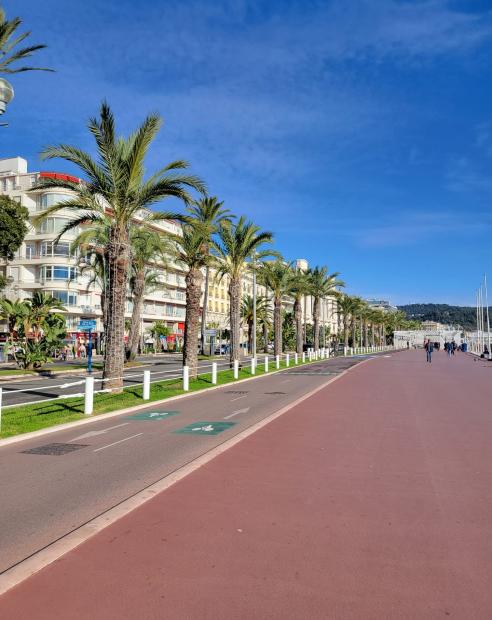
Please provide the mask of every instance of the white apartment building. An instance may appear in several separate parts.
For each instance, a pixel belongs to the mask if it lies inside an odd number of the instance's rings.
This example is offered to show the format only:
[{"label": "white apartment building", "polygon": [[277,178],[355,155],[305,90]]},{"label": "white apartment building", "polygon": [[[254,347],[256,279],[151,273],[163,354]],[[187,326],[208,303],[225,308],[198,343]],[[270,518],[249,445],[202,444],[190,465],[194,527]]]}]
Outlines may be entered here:
[{"label": "white apartment building", "polygon": [[[75,343],[85,342],[86,334],[77,330],[80,319],[96,319],[97,327],[94,335],[96,345],[103,331],[100,289],[96,283],[91,283],[89,272],[80,273],[78,257],[71,253],[71,244],[80,231],[75,229],[65,234],[56,245],[54,241],[73,214],[67,211],[61,210],[46,219],[40,224],[34,225],[33,219],[50,206],[70,197],[70,192],[62,189],[32,189],[39,179],[46,178],[79,180],[63,173],[41,171],[35,172],[28,171],[27,161],[20,157],[0,159],[0,194],[7,195],[28,209],[31,221],[29,231],[15,258],[6,265],[0,266],[0,272],[6,276],[9,283],[3,294],[10,299],[27,299],[38,289],[48,293],[61,301],[66,309],[67,329],[70,340]],[[185,273],[180,266],[171,264],[167,270],[160,270],[164,287],[146,295],[143,308],[141,333],[145,334],[157,320],[164,322],[172,333],[171,339],[183,337],[186,301],[185,286]],[[221,329],[229,329],[228,277],[224,277],[221,282],[216,281],[214,273],[211,269],[207,306],[207,325],[213,325]],[[331,334],[337,333],[336,301],[332,299],[323,300],[320,316],[322,325],[329,326]],[[242,284],[242,296],[253,295],[253,275],[247,271]],[[177,234],[181,233],[179,225],[171,221],[155,224],[156,228]],[[306,323],[312,323],[312,298],[306,297],[302,306]],[[257,285],[257,296],[267,296],[267,291],[263,286]],[[130,318],[133,305],[129,296],[125,315]],[[297,264],[300,268],[308,269],[307,260],[298,259]],[[292,305],[290,301],[285,299],[286,306]]]},{"label": "white apartment building", "polygon": [[[78,330],[79,319],[90,318],[97,320],[96,341],[103,328],[99,286],[95,284],[89,285],[90,277],[88,273],[81,274],[77,266],[78,258],[71,255],[71,243],[80,231],[75,229],[65,234],[57,245],[54,240],[73,214],[61,210],[35,227],[32,219],[48,207],[64,200],[71,193],[60,189],[38,190],[32,189],[38,179],[47,178],[79,180],[74,177],[54,172],[29,172],[26,160],[20,157],[0,159],[0,194],[6,194],[28,209],[31,221],[30,230],[15,257],[7,266],[1,267],[10,282],[4,296],[13,299],[27,299],[38,289],[51,294],[62,302],[66,309],[67,327],[70,338],[74,341],[85,342],[86,335]],[[185,274],[177,266],[161,273],[165,288],[147,294],[144,303],[142,319],[142,334],[157,320],[165,322],[175,336],[182,335],[184,329],[185,307]],[[155,226],[179,234],[179,227],[170,221]],[[127,318],[131,316],[132,304],[129,298],[126,310]]]}]

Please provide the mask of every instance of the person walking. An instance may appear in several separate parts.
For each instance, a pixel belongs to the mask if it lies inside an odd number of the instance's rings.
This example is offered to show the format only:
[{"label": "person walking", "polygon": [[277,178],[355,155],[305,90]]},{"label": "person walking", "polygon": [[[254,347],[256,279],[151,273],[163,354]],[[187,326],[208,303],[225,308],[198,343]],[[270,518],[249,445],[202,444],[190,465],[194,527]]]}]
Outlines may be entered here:
[{"label": "person walking", "polygon": [[434,349],[434,345],[433,344],[429,339],[424,345],[425,348],[427,353],[427,362],[430,363],[432,362],[432,354]]}]

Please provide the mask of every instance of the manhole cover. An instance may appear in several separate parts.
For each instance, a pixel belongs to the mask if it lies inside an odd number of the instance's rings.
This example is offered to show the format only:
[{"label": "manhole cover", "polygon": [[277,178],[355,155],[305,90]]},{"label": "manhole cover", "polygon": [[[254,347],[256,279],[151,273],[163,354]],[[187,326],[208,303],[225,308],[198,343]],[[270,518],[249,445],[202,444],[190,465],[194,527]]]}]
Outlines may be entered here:
[{"label": "manhole cover", "polygon": [[272,391],[274,392],[269,392],[263,393],[266,395],[283,395],[287,394],[286,392],[278,391]]},{"label": "manhole cover", "polygon": [[228,390],[230,391],[225,391],[226,394],[237,394],[242,395],[250,393],[247,391],[233,390]]},{"label": "manhole cover", "polygon": [[86,444],[64,443],[51,443],[53,444],[48,444],[27,450],[21,452],[23,453],[28,454],[53,455],[57,456],[62,455],[78,450],[87,446]]}]

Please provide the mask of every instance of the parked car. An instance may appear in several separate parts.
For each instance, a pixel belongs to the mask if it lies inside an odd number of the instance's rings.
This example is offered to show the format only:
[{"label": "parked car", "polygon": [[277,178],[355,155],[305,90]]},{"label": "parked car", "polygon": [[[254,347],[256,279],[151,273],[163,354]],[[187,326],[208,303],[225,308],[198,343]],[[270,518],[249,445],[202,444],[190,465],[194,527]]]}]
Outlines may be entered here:
[{"label": "parked car", "polygon": [[219,346],[218,344],[215,348],[215,349],[214,353],[217,355],[224,355],[228,353],[229,351],[229,345],[225,343],[224,343]]}]

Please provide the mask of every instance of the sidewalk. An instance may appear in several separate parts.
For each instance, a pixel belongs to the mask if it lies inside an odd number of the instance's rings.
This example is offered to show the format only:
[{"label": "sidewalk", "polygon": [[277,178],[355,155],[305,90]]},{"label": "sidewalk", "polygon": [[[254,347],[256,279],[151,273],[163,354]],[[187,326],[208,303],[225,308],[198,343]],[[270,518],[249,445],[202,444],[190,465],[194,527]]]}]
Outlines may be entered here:
[{"label": "sidewalk", "polygon": [[26,618],[108,619],[112,618],[229,620],[244,619],[420,619],[448,617],[482,619],[492,618],[492,449],[491,367],[462,353],[449,360],[444,353],[435,353],[432,365],[426,364],[424,351],[411,351],[376,359],[360,366],[113,525],[0,598],[0,616],[7,619]]}]

